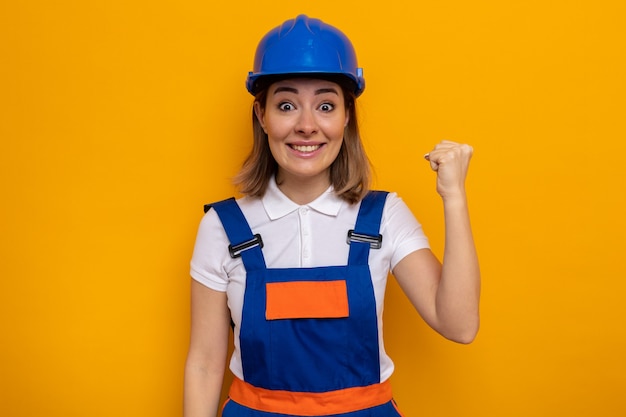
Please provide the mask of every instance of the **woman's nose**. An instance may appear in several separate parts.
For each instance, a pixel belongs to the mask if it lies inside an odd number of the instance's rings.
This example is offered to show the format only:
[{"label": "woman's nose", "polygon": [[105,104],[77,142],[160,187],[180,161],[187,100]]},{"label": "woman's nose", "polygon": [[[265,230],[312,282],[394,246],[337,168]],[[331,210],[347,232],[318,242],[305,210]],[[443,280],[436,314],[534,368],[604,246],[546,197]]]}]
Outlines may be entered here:
[{"label": "woman's nose", "polygon": [[307,136],[309,136],[317,132],[317,125],[314,114],[311,110],[303,109],[300,113],[297,121],[296,128],[297,132]]}]

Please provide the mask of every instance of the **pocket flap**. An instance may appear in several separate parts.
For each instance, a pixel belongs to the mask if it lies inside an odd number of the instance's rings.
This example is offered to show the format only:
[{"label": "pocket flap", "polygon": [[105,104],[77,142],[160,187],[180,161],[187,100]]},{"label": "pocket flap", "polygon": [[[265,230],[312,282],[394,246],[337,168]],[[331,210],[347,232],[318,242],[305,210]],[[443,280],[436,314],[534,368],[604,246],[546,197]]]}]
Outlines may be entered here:
[{"label": "pocket flap", "polygon": [[299,281],[267,283],[266,288],[267,299],[266,310],[266,320],[304,318],[334,318],[349,317],[349,312],[346,281],[341,280],[333,281]]}]

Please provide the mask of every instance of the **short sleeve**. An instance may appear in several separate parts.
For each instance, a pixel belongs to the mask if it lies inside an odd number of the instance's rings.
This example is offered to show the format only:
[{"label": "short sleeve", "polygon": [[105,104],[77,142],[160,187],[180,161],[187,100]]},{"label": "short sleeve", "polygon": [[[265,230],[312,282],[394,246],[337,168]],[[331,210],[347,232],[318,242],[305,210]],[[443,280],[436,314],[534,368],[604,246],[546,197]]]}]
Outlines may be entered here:
[{"label": "short sleeve", "polygon": [[204,285],[214,290],[224,292],[226,291],[229,279],[226,271],[227,269],[226,265],[230,260],[228,253],[228,240],[224,229],[215,210],[209,210],[204,216],[201,221],[198,230],[194,249],[190,265],[190,273],[192,278]]},{"label": "short sleeve", "polygon": [[395,193],[390,193],[387,198],[383,215],[383,235],[392,240],[393,252],[391,256],[390,265],[392,270],[404,257],[415,251],[422,249],[430,248],[429,242],[420,224],[404,201]]}]

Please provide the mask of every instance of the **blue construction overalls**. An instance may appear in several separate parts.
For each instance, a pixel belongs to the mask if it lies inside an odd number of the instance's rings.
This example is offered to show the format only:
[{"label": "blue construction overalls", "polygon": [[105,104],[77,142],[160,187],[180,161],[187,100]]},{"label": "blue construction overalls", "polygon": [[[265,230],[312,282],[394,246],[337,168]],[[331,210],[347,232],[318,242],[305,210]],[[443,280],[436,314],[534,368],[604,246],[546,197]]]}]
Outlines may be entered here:
[{"label": "blue construction overalls", "polygon": [[380,247],[383,237],[378,233],[387,192],[370,192],[362,201],[354,230],[346,231],[350,247],[347,265],[309,268],[267,268],[263,257],[261,236],[254,235],[235,200],[230,199],[210,205],[217,212],[231,244],[229,248],[232,257],[241,257],[246,270],[246,283],[240,332],[240,344],[244,381],[235,378],[223,411],[224,417],[268,417],[274,415],[314,416],[348,414],[352,417],[371,417],[398,416],[388,381],[380,384],[380,365],[376,305],[373,286],[368,263],[369,251]]}]

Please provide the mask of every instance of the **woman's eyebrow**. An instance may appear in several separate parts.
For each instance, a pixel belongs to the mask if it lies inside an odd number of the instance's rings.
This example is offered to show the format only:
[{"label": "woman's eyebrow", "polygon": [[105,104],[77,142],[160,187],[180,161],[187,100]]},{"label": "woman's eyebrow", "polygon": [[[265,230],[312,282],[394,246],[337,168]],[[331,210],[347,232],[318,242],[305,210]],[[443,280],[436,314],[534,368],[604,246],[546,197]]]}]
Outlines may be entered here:
[{"label": "woman's eyebrow", "polygon": [[297,89],[292,87],[283,86],[281,87],[277,87],[275,91],[274,90],[274,94],[276,94],[280,92],[290,92],[296,94],[298,94],[298,90]]},{"label": "woman's eyebrow", "polygon": [[337,90],[334,88],[330,87],[328,88],[322,88],[315,91],[315,93],[316,95],[328,93],[333,93],[337,95],[339,95]]}]

